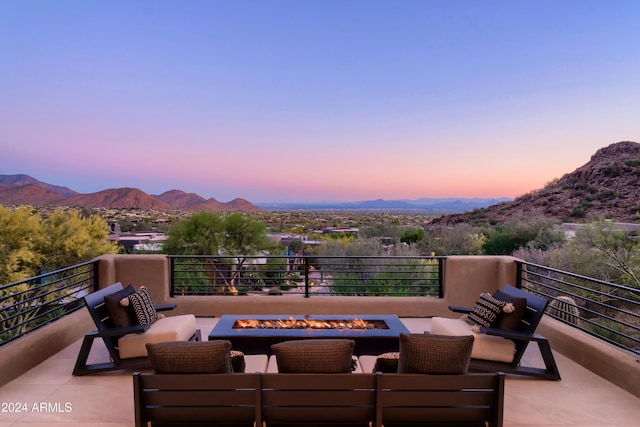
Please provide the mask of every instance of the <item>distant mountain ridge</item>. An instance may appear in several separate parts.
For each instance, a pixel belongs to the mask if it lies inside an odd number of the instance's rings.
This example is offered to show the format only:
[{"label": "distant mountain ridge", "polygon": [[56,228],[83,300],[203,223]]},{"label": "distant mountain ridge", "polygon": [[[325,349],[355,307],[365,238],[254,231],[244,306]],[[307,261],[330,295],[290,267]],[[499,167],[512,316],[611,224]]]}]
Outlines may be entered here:
[{"label": "distant mountain ridge", "polygon": [[503,223],[514,218],[542,216],[568,222],[583,222],[595,218],[606,218],[621,222],[640,222],[640,144],[629,141],[622,141],[600,149],[592,156],[589,162],[539,190],[521,196],[510,202],[505,202],[460,214],[446,215],[432,220],[431,225],[451,225],[459,223],[466,223],[477,225]]},{"label": "distant mountain ridge", "polygon": [[422,198],[414,200],[403,199],[395,200],[389,200],[379,199],[367,201],[351,202],[329,202],[307,203],[258,203],[258,206],[264,210],[354,210],[373,211],[377,210],[384,211],[386,210],[397,211],[439,213],[453,213],[464,212],[479,208],[485,207],[513,199],[504,197],[505,198]]},{"label": "distant mountain ridge", "polygon": [[79,206],[91,208],[126,208],[168,210],[201,210],[214,212],[225,211],[235,211],[250,212],[257,211],[261,209],[246,200],[238,198],[226,203],[220,202],[212,198],[208,200],[193,193],[186,193],[180,190],[171,190],[158,196],[150,195],[136,188],[120,188],[103,190],[95,193],[81,194],[64,187],[47,184],[27,175],[0,175],[0,205],[63,206]]},{"label": "distant mountain ridge", "polygon": [[76,195],[78,193],[66,187],[48,184],[40,181],[26,174],[18,174],[14,175],[0,175],[0,185],[14,185],[25,186],[31,184],[44,188],[44,189],[63,196],[68,197]]}]

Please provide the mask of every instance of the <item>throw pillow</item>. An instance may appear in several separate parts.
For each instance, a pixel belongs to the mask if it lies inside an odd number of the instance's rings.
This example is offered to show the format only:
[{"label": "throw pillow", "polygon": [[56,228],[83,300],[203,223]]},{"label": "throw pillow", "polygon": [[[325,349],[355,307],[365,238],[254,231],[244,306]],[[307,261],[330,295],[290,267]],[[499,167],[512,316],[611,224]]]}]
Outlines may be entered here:
[{"label": "throw pillow", "polygon": [[503,310],[511,312],[514,309],[512,305],[507,306],[507,302],[496,299],[489,292],[483,292],[480,296],[468,316],[467,322],[473,326],[474,325],[488,327],[492,327],[493,323],[497,320],[499,313]]},{"label": "throw pillow", "polygon": [[230,356],[233,373],[244,373],[246,368],[246,364],[243,352],[235,350],[230,350]]},{"label": "throw pillow", "polygon": [[[129,295],[128,300],[134,312],[139,325],[151,324],[159,319],[158,315],[152,302],[151,297],[147,289],[143,285],[136,293]],[[126,305],[126,298],[121,304],[124,302]]]},{"label": "throw pillow", "polygon": [[527,303],[526,298],[515,297],[505,293],[500,290],[496,290],[492,296],[496,299],[510,303],[514,306],[514,311],[510,313],[504,312],[500,313],[497,320],[493,325],[494,328],[516,331],[520,329],[522,320],[526,311],[526,305]]},{"label": "throw pillow", "polygon": [[122,306],[119,302],[123,299],[136,292],[131,285],[129,285],[121,290],[104,297],[105,307],[112,327],[119,328],[127,327],[138,324],[134,313],[130,306]]},{"label": "throw pillow", "polygon": [[201,374],[228,373],[232,372],[230,353],[231,343],[226,340],[214,340],[212,341],[183,341],[156,343],[147,343],[146,347],[152,367],[157,374]]},{"label": "throw pillow", "polygon": [[404,334],[400,334],[398,373],[429,374],[466,374],[468,370],[474,339],[473,335],[461,336],[448,336],[429,334]]},{"label": "throw pillow", "polygon": [[352,371],[352,356],[355,343],[353,340],[341,339],[305,339],[303,340],[294,340],[273,344],[271,348],[277,359],[279,373],[348,373]]},{"label": "throw pillow", "polygon": [[398,369],[399,356],[399,352],[387,352],[389,353],[384,353],[377,356],[375,365],[374,366],[373,373],[379,372],[386,373],[397,373]]}]

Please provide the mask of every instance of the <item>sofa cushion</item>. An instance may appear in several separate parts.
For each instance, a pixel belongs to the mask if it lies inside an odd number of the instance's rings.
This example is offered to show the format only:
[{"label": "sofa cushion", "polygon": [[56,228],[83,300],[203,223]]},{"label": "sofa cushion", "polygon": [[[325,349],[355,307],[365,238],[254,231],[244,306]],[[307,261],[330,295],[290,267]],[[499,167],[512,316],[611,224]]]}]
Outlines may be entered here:
[{"label": "sofa cushion", "polygon": [[196,330],[196,323],[195,316],[190,314],[175,316],[165,317],[151,324],[148,330],[143,333],[133,334],[126,335],[118,339],[119,356],[124,359],[147,356],[146,344],[174,341],[187,341],[192,337]]},{"label": "sofa cushion", "polygon": [[494,298],[489,292],[485,292],[480,295],[468,316],[468,322],[473,325],[477,325],[487,327],[492,327],[493,323],[497,320],[498,316],[506,305],[508,303]]},{"label": "sofa cushion", "polygon": [[230,351],[232,342],[225,340],[214,340],[212,341],[195,341],[151,343],[146,344],[151,364],[156,374],[201,374],[232,373]]},{"label": "sofa cushion", "polygon": [[355,343],[353,340],[341,339],[305,339],[301,340],[291,340],[271,345],[272,350],[277,359],[278,371],[282,373],[349,373],[353,370],[352,356]]},{"label": "sofa cushion", "polygon": [[433,317],[431,320],[431,334],[458,336],[473,335],[474,339],[471,357],[474,359],[478,359],[508,362],[512,362],[515,350],[515,345],[513,341],[499,336],[488,335],[473,331],[472,326],[462,319],[456,319],[440,317]]},{"label": "sofa cushion", "polygon": [[131,306],[140,325],[151,324],[158,320],[158,315],[152,302],[151,297],[146,287],[140,287],[139,291],[128,296],[128,299]]},{"label": "sofa cushion", "polygon": [[105,306],[107,313],[109,316],[111,326],[117,328],[132,326],[138,324],[136,317],[132,309],[129,305],[125,306],[121,305],[120,301],[135,293],[135,289],[130,284],[128,286],[119,291],[104,297]]},{"label": "sofa cushion", "polygon": [[497,299],[513,305],[514,311],[509,313],[504,311],[499,314],[498,318],[492,327],[502,329],[516,331],[520,329],[522,320],[527,308],[527,302],[526,298],[515,297],[505,293],[500,290],[496,290],[492,296]]},{"label": "sofa cushion", "polygon": [[467,374],[474,338],[471,334],[464,336],[446,336],[430,334],[401,334],[399,349],[398,373],[427,374]]}]

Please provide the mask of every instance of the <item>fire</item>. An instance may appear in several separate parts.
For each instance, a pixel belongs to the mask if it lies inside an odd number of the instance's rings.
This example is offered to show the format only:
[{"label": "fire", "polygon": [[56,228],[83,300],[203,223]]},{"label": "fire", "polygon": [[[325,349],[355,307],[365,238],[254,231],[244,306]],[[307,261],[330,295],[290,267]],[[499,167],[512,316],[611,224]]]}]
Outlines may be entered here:
[{"label": "fire", "polygon": [[[287,319],[239,319],[235,321],[233,329],[341,329],[386,329],[386,324],[382,321],[369,321],[361,319],[339,319],[335,320],[325,319],[297,319],[292,316]],[[379,323],[383,323],[385,325],[380,327]]]}]

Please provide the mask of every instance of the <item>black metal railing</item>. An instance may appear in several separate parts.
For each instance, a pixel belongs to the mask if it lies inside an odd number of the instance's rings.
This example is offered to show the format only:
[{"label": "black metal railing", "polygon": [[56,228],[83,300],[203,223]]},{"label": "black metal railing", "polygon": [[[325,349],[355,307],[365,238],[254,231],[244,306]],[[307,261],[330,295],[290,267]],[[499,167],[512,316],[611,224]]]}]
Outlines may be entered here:
[{"label": "black metal railing", "polygon": [[170,295],[234,295],[257,294],[298,294],[306,296],[429,296],[442,297],[442,278],[444,257],[354,256],[237,256],[170,256]]},{"label": "black metal railing", "polygon": [[548,315],[613,344],[640,355],[640,289],[633,288],[535,264],[518,261],[518,282],[522,288],[546,298],[550,301],[547,311]]},{"label": "black metal railing", "polygon": [[20,281],[0,286],[0,345],[5,344],[31,331],[47,324],[81,307],[83,296],[97,289],[97,275],[98,261],[90,261]]}]

